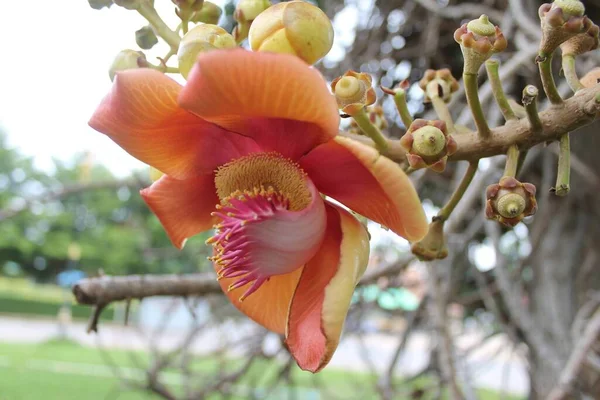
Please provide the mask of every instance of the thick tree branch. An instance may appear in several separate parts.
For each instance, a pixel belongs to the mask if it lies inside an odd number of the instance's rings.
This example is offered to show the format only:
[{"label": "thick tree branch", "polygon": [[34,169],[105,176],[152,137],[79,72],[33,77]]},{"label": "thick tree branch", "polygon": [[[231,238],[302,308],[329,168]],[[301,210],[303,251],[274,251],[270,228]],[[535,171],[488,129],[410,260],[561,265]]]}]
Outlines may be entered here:
[{"label": "thick tree branch", "polygon": [[174,274],[168,275],[140,275],[118,276],[106,276],[94,278],[84,279],[75,284],[72,290],[78,303],[86,305],[106,305],[112,302],[133,299],[141,299],[154,296],[196,296],[222,293],[220,285],[213,274],[207,273],[197,273],[199,274],[178,275]]},{"label": "thick tree branch", "polygon": [[[83,279],[73,286],[72,291],[79,304],[94,306],[94,310],[89,322],[88,331],[96,331],[100,314],[106,306],[113,302],[130,300],[156,296],[174,296],[183,297],[204,296],[214,294],[223,295],[222,290],[214,274],[210,273],[199,273],[182,275],[171,274],[167,275],[139,275],[117,276],[105,276]],[[365,285],[375,283],[379,278],[397,275],[401,272],[415,259],[411,255],[397,262],[370,272],[364,275],[358,285]]]},{"label": "thick tree branch", "polygon": [[[458,151],[450,157],[449,161],[466,160],[470,161],[502,154],[505,154],[510,145],[517,144],[521,150],[526,150],[538,144],[559,139],[565,132],[572,132],[579,128],[589,124],[599,117],[600,110],[600,85],[582,90],[575,95],[558,106],[552,106],[539,114],[543,125],[543,131],[534,133],[527,118],[515,122],[511,121],[502,126],[492,129],[489,137],[483,139],[474,131],[453,135],[458,145]],[[397,162],[403,162],[405,158],[405,151],[400,145],[398,140],[390,140],[388,150],[384,155]],[[349,137],[375,148],[374,143],[368,138],[343,132],[342,135]]]}]

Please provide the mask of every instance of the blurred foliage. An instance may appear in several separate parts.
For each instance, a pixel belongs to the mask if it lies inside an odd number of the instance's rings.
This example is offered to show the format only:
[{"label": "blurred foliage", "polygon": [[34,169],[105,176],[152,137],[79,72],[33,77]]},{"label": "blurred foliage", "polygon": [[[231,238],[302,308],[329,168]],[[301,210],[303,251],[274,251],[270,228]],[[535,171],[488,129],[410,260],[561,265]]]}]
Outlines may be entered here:
[{"label": "blurred foliage", "polygon": [[0,133],[0,275],[31,277],[39,282],[54,282],[57,275],[64,270],[79,269],[92,276],[102,269],[106,274],[187,273],[209,268],[207,248],[203,243],[206,237],[198,236],[188,242],[185,249],[181,252],[173,247],[158,220],[144,203],[137,191],[150,183],[146,176],[117,180],[105,167],[93,164],[89,155],[80,154],[71,162],[54,161],[54,171],[50,173],[37,169],[31,159],[8,147],[5,136]]}]

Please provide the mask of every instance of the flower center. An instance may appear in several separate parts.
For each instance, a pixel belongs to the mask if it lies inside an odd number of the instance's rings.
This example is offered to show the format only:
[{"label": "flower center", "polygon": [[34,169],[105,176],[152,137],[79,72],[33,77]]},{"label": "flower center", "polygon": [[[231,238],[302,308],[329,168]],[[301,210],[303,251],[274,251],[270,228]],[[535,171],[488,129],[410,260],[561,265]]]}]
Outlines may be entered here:
[{"label": "flower center", "polygon": [[230,196],[237,191],[243,191],[253,192],[257,189],[270,189],[282,195],[289,200],[289,209],[295,211],[303,209],[311,202],[311,195],[306,184],[306,174],[297,164],[275,152],[269,153],[254,153],[232,161],[220,167],[216,172],[215,179],[217,194],[222,203]]},{"label": "flower center", "polygon": [[524,198],[520,195],[515,193],[508,193],[499,198],[497,208],[499,214],[506,218],[514,218],[521,214],[525,210],[526,206],[526,202]]},{"label": "flower center", "polygon": [[243,157],[221,167],[216,173],[215,182],[221,203],[213,214],[222,220],[214,227],[218,232],[206,242],[213,245],[215,255],[210,258],[215,265],[219,279],[231,279],[228,290],[247,287],[240,298],[240,302],[254,292],[273,275],[289,273],[301,267],[312,258],[320,246],[324,236],[326,220],[324,203],[313,183],[297,165],[276,153],[258,153]]}]

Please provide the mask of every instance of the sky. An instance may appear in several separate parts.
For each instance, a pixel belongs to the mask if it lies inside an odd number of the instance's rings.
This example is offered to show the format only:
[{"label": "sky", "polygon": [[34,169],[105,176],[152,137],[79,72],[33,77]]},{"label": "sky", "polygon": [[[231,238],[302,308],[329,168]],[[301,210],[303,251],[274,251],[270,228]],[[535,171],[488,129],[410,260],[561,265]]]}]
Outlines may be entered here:
[{"label": "sky", "polygon": [[[119,176],[126,176],[134,168],[144,168],[143,164],[134,159],[103,135],[88,127],[87,122],[94,110],[111,86],[108,70],[115,55],[121,50],[127,48],[137,49],[133,33],[144,25],[145,20],[134,12],[114,6],[109,9],[92,10],[86,0],[29,0],[27,8],[19,1],[0,1],[0,53],[5,61],[0,64],[0,127],[8,136],[9,144],[34,158],[36,166],[47,170],[51,167],[53,157],[69,161],[76,154],[86,151],[92,151],[96,161],[106,165]],[[171,2],[158,1],[166,10],[171,22],[176,20]],[[167,54],[166,45],[162,44],[150,53],[154,56]]]}]

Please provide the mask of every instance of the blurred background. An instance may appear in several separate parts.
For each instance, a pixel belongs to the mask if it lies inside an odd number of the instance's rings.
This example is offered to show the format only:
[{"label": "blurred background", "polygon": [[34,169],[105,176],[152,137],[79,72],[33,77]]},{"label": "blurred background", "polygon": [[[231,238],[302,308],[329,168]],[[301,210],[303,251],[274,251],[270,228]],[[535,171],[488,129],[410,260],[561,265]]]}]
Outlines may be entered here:
[{"label": "blurred background", "polygon": [[[218,294],[183,298],[156,297],[110,305],[101,313],[98,334],[85,332],[92,308],[75,304],[70,287],[81,278],[103,275],[187,274],[213,270],[207,260],[206,234],[190,239],[183,251],[176,250],[137,192],[150,184],[148,169],[86,123],[111,84],[107,70],[116,53],[125,48],[137,49],[134,32],[146,24],[138,14],[116,6],[94,11],[85,0],[0,2],[0,130],[0,400],[59,399],[425,399],[452,398],[481,399],[544,399],[553,387],[599,301],[600,183],[599,135],[578,133],[573,141],[572,193],[560,200],[548,194],[556,173],[556,144],[530,150],[521,175],[538,187],[539,213],[509,231],[483,219],[484,188],[500,178],[504,156],[485,160],[466,195],[448,223],[450,257],[426,265],[413,258],[407,242],[370,223],[372,251],[369,267],[355,294],[342,341],[330,365],[316,376],[299,370],[282,345],[282,339],[250,322]],[[484,13],[504,30],[510,48],[499,57],[505,90],[518,101],[526,83],[541,87],[534,61],[540,36],[537,10],[542,1],[518,0],[324,0],[315,2],[333,19],[337,38],[330,54],[318,66],[329,81],[349,69],[371,73],[377,85],[391,86],[408,78],[409,108],[417,117],[434,118],[417,84],[426,69],[450,68],[457,79],[462,73],[462,54],[452,35],[459,25]],[[441,174],[419,171],[411,175],[430,218],[443,205],[467,166],[457,162]],[[576,386],[582,398],[599,399],[600,359],[594,349],[590,350]],[[390,98],[380,101],[389,124],[388,135],[398,138],[405,130]],[[481,97],[492,127],[504,123],[487,84],[482,78]],[[460,124],[472,126],[461,91],[451,103],[454,117]],[[157,10],[172,27],[178,23],[170,0],[155,0]],[[213,1],[225,9],[219,24],[231,31],[235,1]],[[599,64],[597,52],[579,62],[580,74]],[[595,1],[583,1],[592,20],[600,21],[600,8]],[[148,54],[149,58],[168,52],[161,43]],[[598,124],[583,129],[598,131]]]}]

